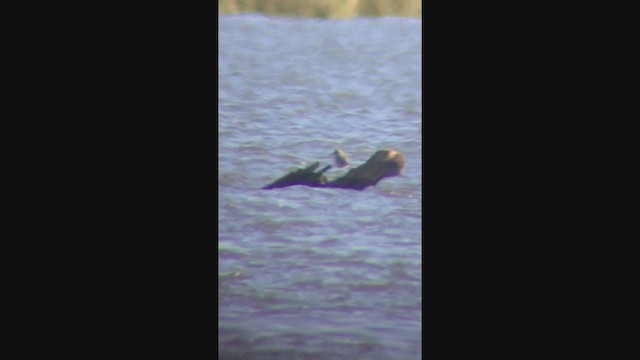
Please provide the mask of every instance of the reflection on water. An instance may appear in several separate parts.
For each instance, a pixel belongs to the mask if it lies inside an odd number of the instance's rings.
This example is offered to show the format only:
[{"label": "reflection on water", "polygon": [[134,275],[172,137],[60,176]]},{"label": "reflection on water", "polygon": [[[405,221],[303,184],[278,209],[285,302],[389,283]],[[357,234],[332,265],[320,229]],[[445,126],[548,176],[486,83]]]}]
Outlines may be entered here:
[{"label": "reflection on water", "polygon": [[[275,19],[257,16],[224,16],[219,18],[219,275],[219,354],[222,359],[421,359],[421,313],[422,304],[421,235],[422,167],[421,149],[421,21],[412,19],[358,19],[351,21],[307,19]],[[316,160],[330,165],[335,148],[345,149],[354,167],[364,163],[376,150],[387,147],[403,152],[408,162],[403,174],[362,191],[295,187],[265,191],[259,189],[293,168]],[[339,176],[341,169],[332,169],[326,174],[331,178]]]}]

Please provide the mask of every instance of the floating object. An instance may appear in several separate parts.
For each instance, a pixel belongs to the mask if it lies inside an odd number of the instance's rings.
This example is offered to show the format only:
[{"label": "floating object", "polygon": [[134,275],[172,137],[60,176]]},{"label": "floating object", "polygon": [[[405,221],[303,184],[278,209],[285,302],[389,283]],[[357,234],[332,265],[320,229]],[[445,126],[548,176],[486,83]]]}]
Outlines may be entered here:
[{"label": "floating object", "polygon": [[334,180],[330,181],[322,174],[332,167],[329,164],[316,173],[315,171],[320,167],[320,162],[315,162],[306,168],[297,170],[286,175],[266,186],[262,189],[269,189],[280,188],[297,185],[301,185],[313,187],[336,188],[363,190],[369,186],[375,186],[378,182],[384,178],[400,175],[406,164],[406,160],[400,152],[393,150],[379,150],[362,165],[356,168],[352,169],[346,174]]}]

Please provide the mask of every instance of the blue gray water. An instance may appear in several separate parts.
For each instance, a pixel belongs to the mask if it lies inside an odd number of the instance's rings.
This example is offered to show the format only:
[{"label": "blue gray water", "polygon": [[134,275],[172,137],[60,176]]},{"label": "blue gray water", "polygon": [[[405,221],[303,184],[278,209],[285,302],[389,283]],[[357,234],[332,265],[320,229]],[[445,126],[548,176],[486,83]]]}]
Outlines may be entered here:
[{"label": "blue gray water", "polygon": [[[219,359],[421,359],[422,298],[421,229],[422,216],[421,101],[421,20],[392,18],[351,20],[283,19],[249,15],[219,17],[219,161],[219,277]],[[311,188],[297,186],[266,191],[259,189],[296,167],[316,160],[328,164],[335,148],[345,149],[354,167],[367,160],[378,149],[391,148],[403,153],[408,163],[403,174],[362,191]],[[347,170],[330,169],[327,176],[332,178]]]}]

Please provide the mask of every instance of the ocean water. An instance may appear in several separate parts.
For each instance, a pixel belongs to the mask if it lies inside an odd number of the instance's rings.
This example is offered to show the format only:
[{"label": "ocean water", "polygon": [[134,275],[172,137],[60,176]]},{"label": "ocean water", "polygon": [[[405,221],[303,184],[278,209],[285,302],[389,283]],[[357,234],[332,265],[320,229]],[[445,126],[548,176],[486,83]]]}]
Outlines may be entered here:
[{"label": "ocean water", "polygon": [[[218,325],[219,359],[422,359],[422,179],[421,20],[393,18],[343,20],[289,19],[247,15],[219,17],[219,119],[219,154]],[[380,149],[391,148],[404,154],[407,162],[403,175],[386,179],[364,191],[313,188],[299,186],[270,190],[259,189],[295,168],[317,161],[328,164],[336,147],[345,150],[355,168]],[[347,170],[333,168],[326,175],[333,179]]]}]

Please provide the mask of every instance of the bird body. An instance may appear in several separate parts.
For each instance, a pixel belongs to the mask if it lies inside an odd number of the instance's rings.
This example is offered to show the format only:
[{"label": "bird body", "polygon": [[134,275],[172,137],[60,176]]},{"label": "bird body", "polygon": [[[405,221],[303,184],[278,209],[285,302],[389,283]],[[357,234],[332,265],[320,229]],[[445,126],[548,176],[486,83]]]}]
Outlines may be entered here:
[{"label": "bird body", "polygon": [[341,149],[337,149],[331,154],[334,155],[334,160],[336,167],[341,168],[345,167],[350,165],[350,163],[345,152]]}]

